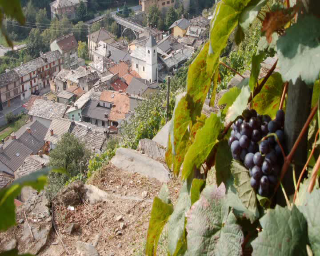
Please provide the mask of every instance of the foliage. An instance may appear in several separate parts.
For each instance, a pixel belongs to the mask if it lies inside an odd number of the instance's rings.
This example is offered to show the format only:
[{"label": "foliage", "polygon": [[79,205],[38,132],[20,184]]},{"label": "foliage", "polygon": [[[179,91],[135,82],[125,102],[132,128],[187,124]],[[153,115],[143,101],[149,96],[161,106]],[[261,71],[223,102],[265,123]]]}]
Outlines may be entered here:
[{"label": "foliage", "polygon": [[165,20],[167,28],[169,28],[178,18],[178,16],[175,9],[176,8],[170,7],[166,15],[166,22]]},{"label": "foliage", "polygon": [[71,178],[78,175],[80,173],[86,174],[87,172],[88,162],[90,157],[90,153],[83,143],[78,140],[73,134],[65,133],[61,138],[54,149],[50,153],[50,161],[49,165],[58,168],[62,168],[67,171],[64,173],[50,173],[48,179],[48,185],[46,188],[46,194],[49,200],[52,200],[57,193],[64,184]]},{"label": "foliage", "polygon": [[49,50],[49,46],[44,43],[42,38],[40,30],[37,27],[36,29],[32,29],[29,35],[27,43],[27,51],[29,55],[33,58],[36,58],[40,56],[40,52],[46,52]]},{"label": "foliage", "polygon": [[161,13],[157,6],[155,5],[154,5],[150,7],[148,15],[148,24],[153,27],[157,26],[159,19],[161,19]]},{"label": "foliage", "polygon": [[[294,82],[298,79],[315,86],[312,102],[316,106],[319,96],[317,85],[319,77],[319,63],[314,61],[319,54],[319,17],[311,15],[305,8],[306,3],[288,8],[279,1],[273,5],[263,0],[227,0],[217,2],[210,30],[210,41],[205,45],[189,67],[186,83],[186,92],[179,94],[176,100],[169,130],[169,141],[166,157],[168,167],[185,182],[171,216],[167,217],[168,211],[156,223],[153,217],[149,224],[148,237],[158,238],[168,218],[168,255],[243,255],[248,250],[253,250],[253,255],[303,255],[318,254],[320,246],[318,237],[320,221],[315,217],[318,211],[319,187],[313,185],[318,184],[320,161],[318,150],[312,150],[310,155],[314,160],[306,164],[308,181],[296,186],[295,196],[290,195],[286,207],[279,206],[278,195],[267,198],[257,196],[251,185],[249,171],[239,161],[233,160],[227,140],[230,135],[229,129],[248,106],[260,114],[267,114],[274,118],[279,107],[290,107],[280,104],[281,98],[285,99],[284,84],[291,81],[290,86],[304,86]],[[215,102],[216,82],[223,89],[232,70],[219,67],[221,60],[239,72],[251,68],[251,77],[243,80],[237,87],[231,89],[220,99],[219,104],[227,107],[221,112],[207,117],[202,114],[203,104],[209,92],[212,97],[211,102]],[[270,70],[263,80],[258,81],[261,70],[260,63],[268,56],[273,56],[275,51],[279,57],[278,67],[281,73]],[[285,157],[280,179],[283,178],[290,165],[297,166],[292,160],[296,147]],[[157,241],[148,239],[146,254],[155,256]],[[214,172],[219,187],[206,184],[206,177],[209,170]],[[160,216],[162,211],[159,207],[159,198],[155,198],[151,216]],[[231,47],[234,40],[241,44],[235,48]],[[298,136],[297,145],[307,136]],[[314,110],[309,117],[320,118],[318,105],[318,116],[314,117]],[[313,133],[312,140],[317,129],[311,126]],[[307,129],[303,129],[300,135],[305,135]],[[262,34],[259,25],[262,21]],[[296,13],[300,17],[293,19]],[[286,115],[286,120],[293,120]],[[281,179],[275,188],[278,189]],[[310,25],[307,30],[307,20]],[[221,80],[217,79],[219,72]]]},{"label": "foliage", "polygon": [[79,57],[85,59],[83,60],[88,60],[89,58],[89,56],[87,44],[88,43],[79,41],[78,44],[78,55]]},{"label": "foliage", "polygon": [[123,12],[123,15],[125,18],[129,17],[130,10],[129,9],[127,5],[126,4],[125,2],[123,9],[122,14]]},{"label": "foliage", "polygon": [[85,3],[82,1],[80,1],[80,3],[77,9],[76,10],[76,16],[78,20],[83,20],[87,14],[87,11]]},{"label": "foliage", "polygon": [[46,9],[41,9],[37,12],[36,17],[36,27],[40,29],[40,30],[44,30],[46,27],[50,25],[50,21],[47,16],[47,12]]}]

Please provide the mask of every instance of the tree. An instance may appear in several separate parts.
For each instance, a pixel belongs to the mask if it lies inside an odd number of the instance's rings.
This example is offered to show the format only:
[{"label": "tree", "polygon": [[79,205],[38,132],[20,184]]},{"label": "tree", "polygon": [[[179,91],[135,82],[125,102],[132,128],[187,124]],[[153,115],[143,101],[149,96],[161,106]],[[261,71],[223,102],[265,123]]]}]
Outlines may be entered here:
[{"label": "tree", "polygon": [[111,34],[112,33],[116,36],[118,37],[118,30],[119,32],[118,28],[118,24],[114,21],[111,25],[110,32],[111,30]]},{"label": "tree", "polygon": [[89,58],[87,43],[85,42],[83,42],[79,41],[78,44],[78,55],[79,57],[85,59],[83,60],[88,60]]},{"label": "tree", "polygon": [[92,33],[98,31],[101,27],[101,26],[100,22],[97,22],[95,23],[91,26],[90,31]]},{"label": "tree", "polygon": [[82,1],[80,1],[80,5],[79,6],[76,10],[76,17],[78,20],[82,20],[86,17],[87,13],[87,9],[85,3]]},{"label": "tree", "polygon": [[166,15],[166,25],[168,29],[178,18],[177,14],[174,8],[172,6],[168,11]]},{"label": "tree", "polygon": [[77,41],[86,41],[88,33],[88,27],[83,21],[79,21],[73,28],[75,39],[76,37]]},{"label": "tree", "polygon": [[50,22],[47,16],[47,14],[46,9],[41,9],[37,12],[36,17],[36,24],[37,28],[41,29],[39,30],[44,30],[49,27],[50,27]]},{"label": "tree", "polygon": [[33,28],[35,29],[32,29],[27,40],[27,49],[28,53],[32,58],[36,58],[40,56],[40,51],[45,52],[49,50],[49,46],[44,44],[43,40],[42,39],[40,30],[37,28]]},{"label": "tree", "polygon": [[123,15],[125,18],[129,17],[130,10],[129,9],[127,5],[126,4],[125,2],[123,9]]},{"label": "tree", "polygon": [[29,1],[27,5],[24,9],[24,12],[27,22],[33,23],[34,24],[36,20],[36,16],[37,12],[36,8],[33,6],[32,1]]},{"label": "tree", "polygon": [[150,11],[149,9],[148,20],[149,26],[156,27],[158,23],[159,19],[161,19],[161,13],[157,6],[156,5],[152,5],[154,6],[151,6]]},{"label": "tree", "polygon": [[86,149],[85,144],[81,142],[73,134],[67,133],[62,136],[55,149],[50,152],[50,160],[49,165],[56,168],[60,168],[65,170],[66,174],[58,173],[50,173],[48,180],[48,185],[46,191],[47,197],[51,200],[65,184],[69,179],[81,173],[86,173],[89,159],[90,157],[90,152]]},{"label": "tree", "polygon": [[165,30],[165,26],[164,21],[163,19],[159,19],[157,24],[157,28],[160,30]]},{"label": "tree", "polygon": [[180,4],[176,11],[178,19],[179,18],[181,18],[185,13],[184,5],[181,3]]}]

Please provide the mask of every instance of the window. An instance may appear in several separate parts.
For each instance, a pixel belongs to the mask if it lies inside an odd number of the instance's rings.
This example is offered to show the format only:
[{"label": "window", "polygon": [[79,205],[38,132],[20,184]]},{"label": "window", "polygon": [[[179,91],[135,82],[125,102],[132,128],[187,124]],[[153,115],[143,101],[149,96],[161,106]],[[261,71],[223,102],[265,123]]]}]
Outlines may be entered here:
[{"label": "window", "polygon": [[25,91],[24,86],[24,84],[22,84],[22,92],[24,92]]},{"label": "window", "polygon": [[72,113],[72,120],[74,120],[74,115]]},{"label": "window", "polygon": [[6,96],[7,101],[10,97],[10,92],[7,92],[6,95]]},{"label": "window", "polygon": [[143,71],[145,71],[145,67],[143,65]]},{"label": "window", "polygon": [[79,112],[78,114],[79,118],[81,115]]},{"label": "window", "polygon": [[167,1],[167,4],[170,4],[170,1]]},{"label": "window", "polygon": [[171,0],[171,3],[174,3],[174,0]]},{"label": "window", "polygon": [[10,90],[9,89],[8,85],[6,85],[6,91]]},{"label": "window", "polygon": [[98,120],[95,120],[95,125],[98,125]]},{"label": "window", "polygon": [[138,64],[136,64],[136,68],[138,69]]},{"label": "window", "polygon": [[30,82],[31,88],[32,86],[32,79]]},{"label": "window", "polygon": [[30,75],[30,79],[32,79],[32,74],[30,72],[29,77]]},{"label": "window", "polygon": [[48,65],[46,65],[46,68],[48,68]]},{"label": "window", "polygon": [[104,128],[105,124],[105,121],[102,121],[102,125]]},{"label": "window", "polygon": [[18,95],[18,89],[16,89],[18,88],[14,89],[14,94],[15,96]]},{"label": "window", "polygon": [[53,61],[53,65],[55,65],[55,61]]},{"label": "window", "polygon": [[42,73],[44,71],[44,67],[42,67]]},{"label": "window", "polygon": [[148,50],[148,54],[150,54],[150,50]]},{"label": "window", "polygon": [[32,73],[35,74],[35,71]]},{"label": "window", "polygon": [[34,83],[36,83],[36,79],[34,79]]},{"label": "window", "polygon": [[155,53],[156,53],[155,49],[154,52]]},{"label": "window", "polygon": [[23,77],[21,77],[21,84],[23,81]]},{"label": "window", "polygon": [[165,3],[165,2],[163,2],[162,4],[164,7]]},{"label": "window", "polygon": [[14,82],[14,87],[16,87],[16,82]]}]

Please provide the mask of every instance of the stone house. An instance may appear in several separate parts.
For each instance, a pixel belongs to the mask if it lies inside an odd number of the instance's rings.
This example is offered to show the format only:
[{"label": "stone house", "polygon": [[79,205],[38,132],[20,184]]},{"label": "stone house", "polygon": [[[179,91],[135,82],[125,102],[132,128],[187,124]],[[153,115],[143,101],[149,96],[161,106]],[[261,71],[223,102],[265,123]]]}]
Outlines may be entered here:
[{"label": "stone house", "polygon": [[58,18],[65,16],[69,19],[75,19],[76,17],[76,11],[79,6],[81,2],[82,1],[87,7],[87,0],[56,0],[50,3],[51,15],[51,19]]},{"label": "stone house", "polygon": [[0,75],[0,110],[7,106],[10,107],[10,103],[21,99],[21,92],[20,79],[19,75],[13,70],[11,70]]},{"label": "stone house", "polygon": [[114,35],[103,28],[101,28],[97,31],[92,33],[88,36],[88,43],[89,57],[92,61],[93,59],[93,51],[97,48],[100,41],[104,42],[108,44],[115,42]]},{"label": "stone house", "polygon": [[187,34],[188,26],[189,28],[190,24],[189,20],[183,18],[174,22],[169,28],[171,30],[171,34],[176,38],[183,37]]}]

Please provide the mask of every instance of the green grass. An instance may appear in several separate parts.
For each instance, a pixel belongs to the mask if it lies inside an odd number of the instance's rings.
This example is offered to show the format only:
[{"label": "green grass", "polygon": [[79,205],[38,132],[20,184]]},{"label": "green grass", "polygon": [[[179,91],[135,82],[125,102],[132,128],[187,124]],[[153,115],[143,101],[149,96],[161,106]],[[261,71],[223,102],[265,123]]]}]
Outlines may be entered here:
[{"label": "green grass", "polygon": [[17,131],[24,125],[25,125],[28,118],[28,115],[23,115],[20,119],[14,122],[15,123],[7,124],[7,125],[0,128],[0,142],[2,139],[6,139],[12,133]]},{"label": "green grass", "polygon": [[[0,33],[0,45],[3,45],[5,47],[9,47],[3,35]],[[26,43],[26,38],[25,40],[19,41],[13,41],[13,44],[16,45],[20,45]]]}]

